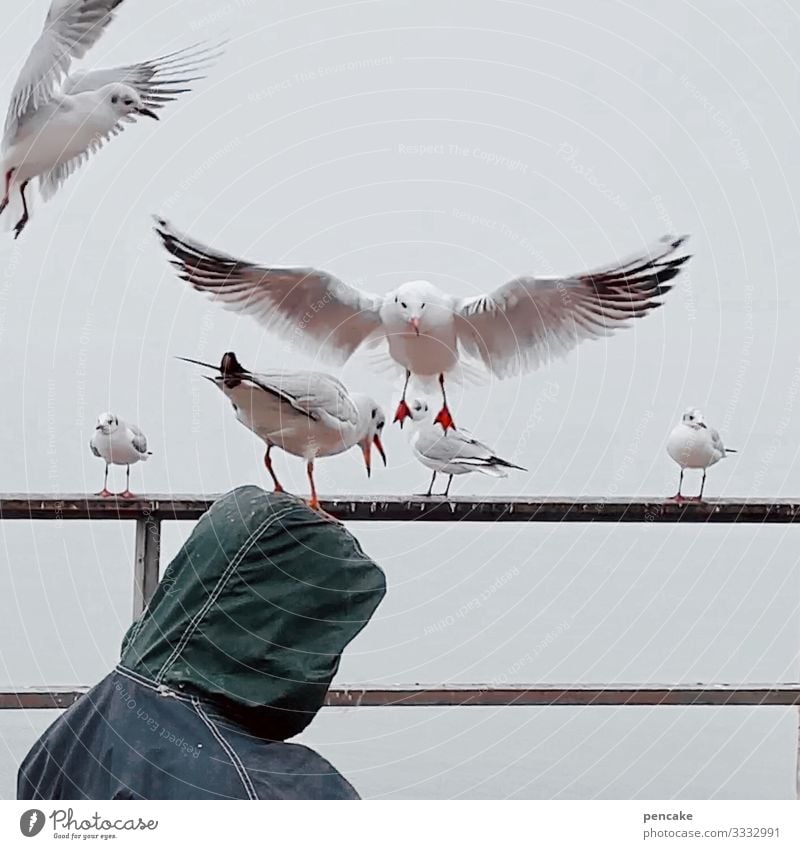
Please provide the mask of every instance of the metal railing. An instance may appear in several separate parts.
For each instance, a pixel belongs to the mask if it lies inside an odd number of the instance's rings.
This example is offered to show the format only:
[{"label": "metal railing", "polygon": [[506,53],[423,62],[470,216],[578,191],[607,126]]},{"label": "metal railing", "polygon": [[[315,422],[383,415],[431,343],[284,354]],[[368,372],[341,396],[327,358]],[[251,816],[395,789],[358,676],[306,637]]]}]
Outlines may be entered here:
[{"label": "metal railing", "polygon": [[[343,521],[492,522],[602,522],[606,523],[785,524],[800,522],[800,500],[733,499],[678,503],[656,499],[483,498],[440,498],[347,495],[323,499],[322,508]],[[328,692],[327,706],[637,706],[800,706],[800,681],[780,684],[748,685],[723,684],[623,685],[480,685],[368,687],[334,687]],[[159,578],[161,525],[163,521],[197,520],[219,496],[175,495],[143,495],[130,500],[79,495],[0,494],[0,520],[98,520],[135,521],[136,528],[133,618],[139,617],[156,588]],[[0,709],[64,709],[86,693],[85,686],[0,691]],[[797,794],[800,799],[800,725],[797,754]]]}]

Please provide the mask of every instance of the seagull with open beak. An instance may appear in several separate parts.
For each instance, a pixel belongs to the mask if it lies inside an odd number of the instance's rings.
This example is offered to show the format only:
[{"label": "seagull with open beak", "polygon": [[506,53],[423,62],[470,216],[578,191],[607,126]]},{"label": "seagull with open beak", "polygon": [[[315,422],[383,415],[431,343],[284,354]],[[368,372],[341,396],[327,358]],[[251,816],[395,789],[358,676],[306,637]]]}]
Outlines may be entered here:
[{"label": "seagull with open beak", "polygon": [[371,473],[373,445],[377,450],[386,466],[386,457],[381,439],[386,420],[382,409],[368,396],[358,393],[350,393],[338,379],[325,373],[298,371],[250,372],[241,365],[233,351],[223,355],[220,366],[182,357],[178,359],[213,369],[219,373],[208,379],[218,387],[231,402],[237,419],[266,443],[265,465],[273,481],[275,491],[283,491],[272,464],[271,449],[276,446],[305,460],[311,491],[309,506],[322,512],[314,480],[314,465],[316,458],[340,454],[356,445],[361,449],[368,477]]}]

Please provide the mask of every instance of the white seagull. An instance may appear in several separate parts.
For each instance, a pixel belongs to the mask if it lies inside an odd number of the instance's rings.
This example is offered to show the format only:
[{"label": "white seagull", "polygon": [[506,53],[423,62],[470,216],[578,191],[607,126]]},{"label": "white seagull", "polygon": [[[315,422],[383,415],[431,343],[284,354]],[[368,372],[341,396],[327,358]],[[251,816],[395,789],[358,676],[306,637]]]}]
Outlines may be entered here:
[{"label": "white seagull", "polygon": [[310,507],[322,512],[314,481],[314,464],[317,457],[331,456],[345,452],[357,444],[361,448],[368,477],[371,473],[371,449],[375,445],[385,465],[386,458],[381,439],[385,418],[383,411],[370,397],[359,393],[350,393],[338,379],[324,373],[278,371],[266,373],[250,373],[238,361],[233,352],[223,354],[220,367],[184,357],[178,359],[217,370],[219,374],[209,378],[231,401],[237,420],[267,443],[265,465],[273,481],[276,493],[283,491],[272,464],[270,453],[274,445],[305,460],[311,489]]},{"label": "white seagull", "polygon": [[434,471],[426,497],[431,496],[437,473],[449,474],[448,486],[441,495],[448,496],[453,476],[475,472],[497,477],[507,477],[507,469],[527,470],[522,467],[502,459],[488,446],[468,436],[461,430],[443,431],[430,418],[428,403],[416,399],[409,407],[409,415],[414,424],[410,436],[410,444],[414,454],[421,463]]},{"label": "white seagull", "polygon": [[707,468],[715,464],[730,453],[738,453],[734,449],[726,448],[717,430],[708,427],[700,410],[693,408],[684,413],[680,422],[672,431],[667,442],[667,451],[670,456],[681,468],[678,491],[673,500],[680,502],[684,500],[681,491],[685,469],[703,469],[703,476],[698,501],[702,500],[707,471]]},{"label": "white seagull", "polygon": [[686,238],[664,238],[649,251],[596,270],[562,278],[518,277],[488,295],[466,298],[451,296],[425,281],[407,282],[386,296],[372,295],[347,285],[326,272],[308,268],[269,268],[234,258],[184,236],[163,219],[156,217],[156,229],[181,277],[199,291],[209,293],[226,308],[255,316],[262,324],[331,357],[346,360],[360,345],[386,341],[390,356],[405,369],[405,388],[394,419],[402,423],[410,414],[405,398],[411,375],[426,381],[438,378],[444,404],[434,420],[446,430],[454,425],[445,394],[445,376],[456,368],[461,357],[477,359],[498,378],[533,369],[556,355],[565,354],[583,340],[605,336],[661,304],[658,298],[672,288],[666,283],[678,274],[689,256],[673,256]]},{"label": "white seagull", "polygon": [[195,46],[136,64],[69,74],[72,59],[81,59],[102,35],[123,0],[53,0],[40,35],[20,72],[11,95],[0,153],[4,191],[0,205],[1,214],[12,198],[21,200],[21,214],[14,227],[16,239],[30,218],[29,199],[25,193],[29,181],[38,176],[40,193],[46,201],[55,194],[63,182],[109,140],[141,115],[158,120],[157,111],[189,89],[187,85],[203,77],[197,74],[216,56],[215,49]]},{"label": "white seagull", "polygon": [[106,412],[98,416],[96,428],[90,440],[90,447],[94,455],[105,460],[105,472],[103,488],[97,495],[108,497],[114,495],[108,489],[109,464],[126,465],[126,488],[119,496],[126,498],[134,498],[130,490],[130,466],[140,461],[146,461],[152,453],[147,448],[147,440],[143,432],[136,426],[127,424],[112,413]]}]

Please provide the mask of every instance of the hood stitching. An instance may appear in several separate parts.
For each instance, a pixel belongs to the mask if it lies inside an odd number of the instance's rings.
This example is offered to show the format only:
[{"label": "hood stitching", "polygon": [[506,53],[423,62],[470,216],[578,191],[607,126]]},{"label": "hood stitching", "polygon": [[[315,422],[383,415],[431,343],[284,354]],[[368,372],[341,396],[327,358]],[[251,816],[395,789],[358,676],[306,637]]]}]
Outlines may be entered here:
[{"label": "hood stitching", "polygon": [[[115,671],[121,675],[131,680],[135,683],[160,695],[165,695],[160,689],[166,685],[159,685],[147,678],[119,664],[115,667]],[[191,701],[191,697],[180,693],[170,689],[168,695],[177,699],[187,702]]]},{"label": "hood stitching", "polygon": [[234,748],[224,736],[219,728],[207,715],[196,697],[191,697],[191,701],[195,711],[228,756],[240,779],[250,800],[255,800],[259,798],[256,792],[251,779],[243,763]]},{"label": "hood stitching", "polygon": [[293,510],[296,505],[292,505],[279,513],[272,513],[256,528],[235,553],[228,565],[222,573],[215,586],[205,603],[195,614],[191,619],[172,652],[165,661],[155,678],[156,683],[160,684],[171,667],[177,661],[180,654],[199,626],[202,620],[217,600],[242,561],[259,539],[262,533]]}]

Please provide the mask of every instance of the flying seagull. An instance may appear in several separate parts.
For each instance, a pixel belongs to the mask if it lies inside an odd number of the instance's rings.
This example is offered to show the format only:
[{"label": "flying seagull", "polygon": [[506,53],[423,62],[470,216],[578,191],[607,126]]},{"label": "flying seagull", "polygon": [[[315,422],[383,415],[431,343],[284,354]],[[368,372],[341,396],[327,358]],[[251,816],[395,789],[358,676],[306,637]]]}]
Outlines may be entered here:
[{"label": "flying seagull", "polygon": [[98,416],[95,432],[90,439],[90,447],[94,455],[106,461],[103,489],[97,494],[106,498],[114,495],[108,489],[109,464],[126,465],[126,487],[119,497],[130,498],[134,497],[130,490],[130,466],[140,461],[146,461],[152,453],[147,448],[147,440],[143,432],[136,426],[127,424],[112,413],[106,412]]},{"label": "flying seagull", "polygon": [[156,112],[190,89],[191,83],[203,78],[201,71],[219,55],[217,49],[196,45],[139,63],[103,69],[70,72],[73,60],[82,58],[100,38],[123,0],[52,0],[40,37],[33,46],[12,90],[0,152],[3,195],[0,201],[0,214],[11,203],[21,202],[20,216],[13,228],[17,239],[29,220],[31,198],[24,193],[31,179],[38,177],[40,194],[46,201],[55,194],[64,181],[108,141],[141,116],[159,120]]},{"label": "flying seagull", "polygon": [[735,450],[725,447],[718,431],[708,426],[700,410],[693,408],[685,412],[677,426],[672,430],[667,443],[667,451],[672,459],[681,467],[678,491],[673,500],[680,502],[685,499],[681,493],[685,469],[702,469],[703,473],[700,492],[696,500],[701,501],[706,479],[707,469],[731,453],[739,453]]},{"label": "flying seagull", "polygon": [[449,474],[447,486],[441,495],[448,496],[453,476],[476,472],[495,477],[507,477],[507,469],[527,470],[522,467],[498,457],[490,447],[466,434],[463,430],[442,431],[435,422],[431,422],[428,404],[417,399],[411,403],[409,415],[413,422],[410,438],[410,444],[416,458],[434,472],[426,496],[431,496],[437,473]]},{"label": "flying seagull", "polygon": [[370,294],[347,285],[327,272],[309,268],[272,268],[241,260],[215,250],[178,232],[164,218],[156,218],[156,230],[180,275],[198,291],[209,293],[226,308],[253,316],[264,325],[333,359],[345,360],[362,345],[385,340],[390,356],[405,369],[405,386],[394,420],[402,423],[411,414],[405,398],[411,376],[425,380],[438,379],[443,406],[434,419],[446,430],[455,426],[446,398],[445,376],[457,367],[460,357],[477,358],[489,372],[500,377],[531,370],[555,356],[565,354],[583,340],[605,336],[661,305],[660,297],[672,287],[666,284],[679,273],[689,256],[673,256],[687,238],[664,238],[646,252],[596,270],[559,278],[518,277],[490,294],[463,299],[443,292],[427,281],[409,281],[384,297]]},{"label": "flying seagull", "polygon": [[368,477],[371,473],[371,451],[374,444],[386,465],[386,458],[381,440],[385,419],[384,411],[369,397],[359,393],[350,393],[340,381],[328,374],[300,371],[250,372],[241,365],[232,351],[223,355],[220,366],[182,357],[178,359],[217,370],[218,374],[209,378],[231,401],[237,420],[266,442],[265,466],[273,480],[275,491],[284,491],[273,468],[270,454],[274,445],[305,460],[311,489],[310,508],[321,510],[314,480],[314,465],[316,458],[336,455],[358,445],[362,452]]}]

